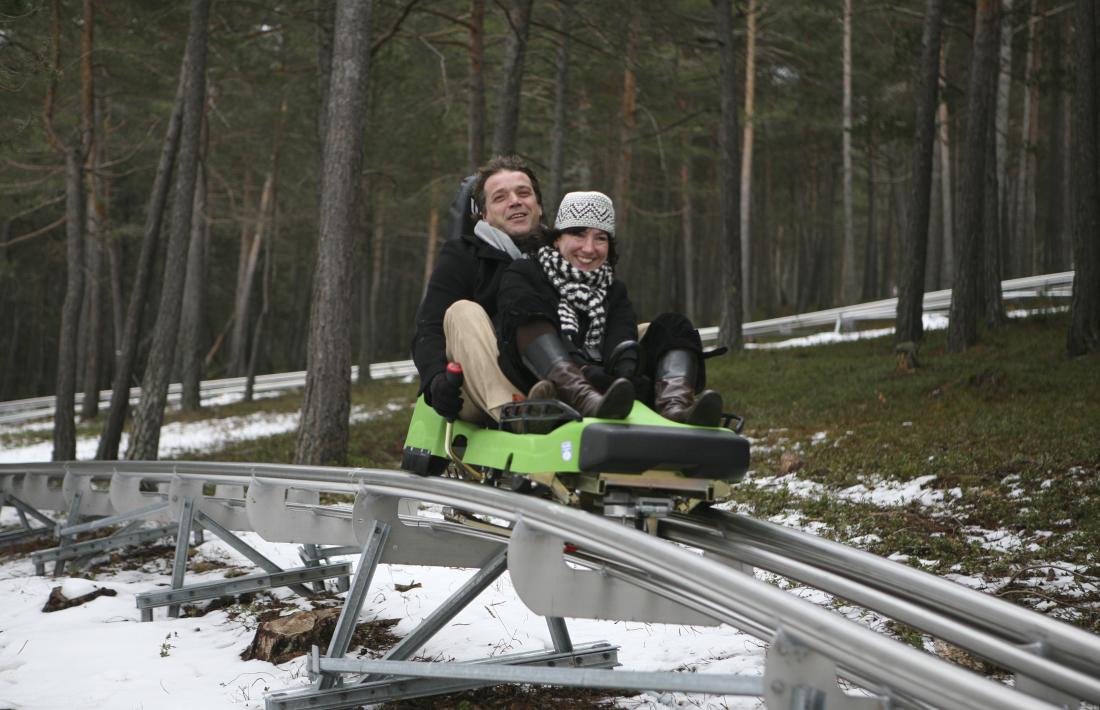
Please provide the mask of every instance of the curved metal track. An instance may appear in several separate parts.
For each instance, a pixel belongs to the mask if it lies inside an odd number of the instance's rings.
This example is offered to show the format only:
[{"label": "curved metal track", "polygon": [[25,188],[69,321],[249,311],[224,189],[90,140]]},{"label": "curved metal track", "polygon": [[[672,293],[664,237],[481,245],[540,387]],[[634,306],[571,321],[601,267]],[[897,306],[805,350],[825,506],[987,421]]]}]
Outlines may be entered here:
[{"label": "curved metal track", "polygon": [[[229,530],[253,530],[270,541],[361,546],[374,520],[384,520],[393,526],[381,562],[471,567],[508,545],[508,567],[518,595],[533,611],[550,616],[727,624],[768,641],[781,653],[787,642],[830,661],[841,676],[866,689],[879,703],[874,707],[1043,708],[1082,700],[1100,704],[1100,637],[933,576],[851,548],[744,516],[715,512],[663,519],[654,537],[611,520],[543,500],[450,479],[422,478],[396,471],[275,465],[180,462],[74,462],[0,465],[0,493],[37,509],[70,510],[75,499],[86,516],[118,516],[138,512],[157,523],[177,520],[185,500]],[[744,565],[771,570],[910,625],[966,649],[1016,674],[1015,689],[981,676],[875,632],[746,574]],[[464,525],[416,517],[417,501],[441,504],[509,522],[506,527]],[[774,680],[780,660],[769,653],[765,698],[777,705],[783,684]],[[355,494],[354,507],[320,506],[321,491]]]}]

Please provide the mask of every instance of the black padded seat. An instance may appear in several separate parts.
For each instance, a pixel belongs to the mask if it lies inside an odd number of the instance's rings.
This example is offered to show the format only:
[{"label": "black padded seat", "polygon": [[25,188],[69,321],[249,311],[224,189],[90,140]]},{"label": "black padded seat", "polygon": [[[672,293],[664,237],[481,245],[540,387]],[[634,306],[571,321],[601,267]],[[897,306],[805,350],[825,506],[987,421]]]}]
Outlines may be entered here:
[{"label": "black padded seat", "polygon": [[652,469],[681,471],[687,477],[738,482],[746,474],[750,459],[750,447],[747,439],[728,430],[715,430],[702,428],[649,426],[597,423],[586,426],[581,434],[579,462],[580,469],[585,472],[620,473],[639,473]]}]

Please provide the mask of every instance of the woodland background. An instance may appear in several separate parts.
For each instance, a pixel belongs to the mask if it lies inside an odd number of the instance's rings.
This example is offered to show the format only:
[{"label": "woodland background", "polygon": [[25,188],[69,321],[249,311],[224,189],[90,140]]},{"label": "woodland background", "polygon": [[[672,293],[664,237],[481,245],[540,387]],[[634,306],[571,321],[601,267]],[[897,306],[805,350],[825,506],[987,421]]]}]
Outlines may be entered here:
[{"label": "woodland background", "polygon": [[[0,15],[0,399],[59,394],[55,458],[70,458],[72,392],[143,386],[128,458],[154,458],[167,382],[185,382],[185,406],[198,407],[198,379],[309,368],[298,455],[301,462],[339,461],[346,436],[347,364],[407,358],[415,310],[446,227],[448,206],[461,179],[492,154],[517,151],[539,172],[547,221],[565,190],[598,188],[615,198],[622,258],[619,268],[643,320],[665,310],[683,311],[701,325],[721,324],[729,345],[739,346],[741,321],[900,295],[898,341],[920,342],[920,325],[904,315],[925,289],[956,288],[950,347],[963,351],[1003,318],[994,290],[1000,279],[1077,268],[1068,353],[1100,350],[1100,233],[1097,154],[1097,9],[1093,0],[826,0],[605,0],[392,0],[282,3],[233,0],[151,3],[129,0],[2,0]],[[117,458],[125,401],[112,405],[99,456]],[[80,417],[99,417],[95,397],[85,397]],[[319,433],[343,416],[344,434]],[[331,407],[311,421],[311,407]]]}]

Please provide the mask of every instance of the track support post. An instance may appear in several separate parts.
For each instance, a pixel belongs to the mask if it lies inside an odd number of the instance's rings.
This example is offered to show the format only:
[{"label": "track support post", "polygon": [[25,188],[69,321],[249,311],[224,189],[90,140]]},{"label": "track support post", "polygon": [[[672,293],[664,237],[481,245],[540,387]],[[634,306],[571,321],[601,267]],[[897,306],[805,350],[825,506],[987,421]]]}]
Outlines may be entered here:
[{"label": "track support post", "polygon": [[[384,552],[389,532],[389,524],[375,520],[372,524],[367,540],[363,547],[358,565],[326,654],[325,658],[342,658],[346,655],[368,589]],[[326,690],[337,684],[338,676],[321,674],[314,684],[318,689]]]},{"label": "track support post", "polygon": [[767,652],[764,679],[764,694],[766,707],[794,710],[886,710],[889,706],[888,698],[848,696],[837,684],[837,673],[835,664],[832,660],[800,642],[779,626]]}]

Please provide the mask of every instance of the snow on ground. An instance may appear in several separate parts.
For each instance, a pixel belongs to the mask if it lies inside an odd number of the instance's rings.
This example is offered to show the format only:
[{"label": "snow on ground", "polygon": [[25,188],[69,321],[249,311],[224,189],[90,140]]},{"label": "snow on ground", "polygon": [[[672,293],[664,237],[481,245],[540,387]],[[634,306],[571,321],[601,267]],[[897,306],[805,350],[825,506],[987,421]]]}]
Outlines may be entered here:
[{"label": "snow on ground", "polygon": [[[194,421],[178,421],[163,425],[160,435],[159,459],[184,458],[190,453],[220,449],[231,443],[270,436],[297,430],[299,411],[284,413],[258,412],[246,415]],[[13,446],[0,450],[0,463],[47,461],[51,459],[53,444],[51,440],[20,446]],[[369,410],[361,406],[352,407],[351,422],[365,421],[387,412],[396,411],[407,405],[403,403],[388,403],[384,410]],[[98,444],[98,436],[84,436],[77,439],[77,460],[90,460],[94,458]],[[125,451],[128,445],[128,433],[124,432],[120,441],[120,450]]]},{"label": "snow on ground", "polygon": [[[0,561],[0,707],[24,710],[89,707],[99,710],[222,708],[263,708],[263,693],[308,685],[303,657],[278,666],[259,661],[241,661],[239,656],[252,640],[254,628],[220,610],[200,618],[168,619],[163,609],[155,610],[153,623],[141,623],[135,595],[168,585],[171,573],[169,563],[101,576],[93,582],[71,577],[36,577],[29,558]],[[621,647],[619,661],[626,670],[691,670],[702,673],[762,674],[764,643],[727,626],[705,627],[569,619],[568,626],[574,643],[605,641]],[[422,658],[465,660],[554,647],[545,622],[519,602],[506,573],[422,650]],[[363,619],[401,619],[392,632],[405,635],[472,574],[472,570],[381,564],[367,595]],[[256,414],[166,425],[161,434],[161,456],[166,459],[218,448],[230,442],[294,430],[298,414]],[[646,693],[620,699],[622,707],[658,710],[673,707],[757,708],[761,703],[756,698],[713,698],[697,695]],[[49,613],[40,611],[56,585],[70,598],[102,586],[117,592],[76,607]],[[267,542],[253,533],[241,533],[245,540],[282,567],[300,566],[296,545]],[[210,534],[190,562],[216,558],[250,571],[251,563]],[[49,460],[49,442],[0,450],[0,462]],[[222,578],[225,569],[201,574],[188,573],[187,584]],[[18,518],[10,506],[0,511],[0,528],[18,525]],[[78,443],[81,458],[93,457],[96,440],[89,438]],[[354,410],[352,420],[364,420],[383,412]],[[399,593],[394,586],[420,583],[418,587]],[[390,403],[386,410],[400,409],[405,403]]]},{"label": "snow on ground", "polygon": [[[87,707],[103,710],[142,708],[263,708],[263,693],[308,685],[302,657],[278,666],[259,661],[243,661],[238,657],[251,641],[254,627],[219,610],[198,618],[167,619],[164,609],[156,609],[153,622],[141,623],[134,595],[167,585],[171,568],[163,561],[151,570],[121,572],[92,581],[70,578],[36,577],[29,558],[0,563],[0,707],[24,710]],[[619,661],[629,670],[691,669],[701,673],[762,674],[764,644],[727,626],[710,627],[572,620],[567,621],[574,643],[602,640],[621,646]],[[554,648],[545,621],[519,602],[505,573],[423,648],[420,656],[440,660],[468,660],[516,652]],[[405,636],[473,573],[469,570],[381,564],[367,595],[363,619],[401,619],[393,633]],[[623,707],[654,708],[686,706],[758,708],[758,700],[649,693],[620,700]],[[40,610],[55,585],[71,598],[103,586],[118,593],[115,597],[103,596],[81,606],[49,613]],[[267,542],[252,532],[240,536],[282,567],[299,566],[296,545]],[[190,563],[205,559],[226,561],[247,569],[249,562],[210,534]],[[222,578],[224,569],[202,574],[187,573],[188,583]],[[9,507],[0,519],[7,526],[17,521]],[[421,585],[400,593],[394,585]]]}]

